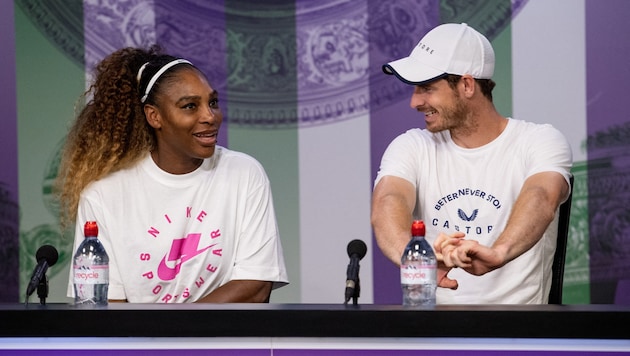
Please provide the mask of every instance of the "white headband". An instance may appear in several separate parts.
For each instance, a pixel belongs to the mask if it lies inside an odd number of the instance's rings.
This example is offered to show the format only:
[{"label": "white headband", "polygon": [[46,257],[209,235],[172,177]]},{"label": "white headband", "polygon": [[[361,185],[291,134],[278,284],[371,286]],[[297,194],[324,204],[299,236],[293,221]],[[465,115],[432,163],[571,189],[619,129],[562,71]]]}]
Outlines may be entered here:
[{"label": "white headband", "polygon": [[[146,100],[153,86],[160,76],[170,68],[178,64],[186,63],[192,65],[190,61],[183,59],[176,59],[166,64],[156,72],[150,80],[146,88],[144,95],[141,99],[141,101],[143,104]],[[149,63],[147,62],[140,68],[137,77],[137,81],[139,82],[142,74],[144,70]]]}]

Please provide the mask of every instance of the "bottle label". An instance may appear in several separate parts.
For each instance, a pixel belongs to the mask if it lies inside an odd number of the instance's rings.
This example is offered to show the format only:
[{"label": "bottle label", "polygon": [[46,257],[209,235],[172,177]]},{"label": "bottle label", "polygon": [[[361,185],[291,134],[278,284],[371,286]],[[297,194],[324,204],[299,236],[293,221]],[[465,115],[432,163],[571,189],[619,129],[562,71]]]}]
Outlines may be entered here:
[{"label": "bottle label", "polygon": [[432,265],[422,265],[418,263],[417,264],[409,263],[401,266],[401,284],[423,284],[432,283],[435,281],[436,271],[436,266]]},{"label": "bottle label", "polygon": [[74,266],[73,270],[74,276],[74,284],[108,284],[109,278],[109,272],[108,265],[94,265],[90,267],[82,266]]}]

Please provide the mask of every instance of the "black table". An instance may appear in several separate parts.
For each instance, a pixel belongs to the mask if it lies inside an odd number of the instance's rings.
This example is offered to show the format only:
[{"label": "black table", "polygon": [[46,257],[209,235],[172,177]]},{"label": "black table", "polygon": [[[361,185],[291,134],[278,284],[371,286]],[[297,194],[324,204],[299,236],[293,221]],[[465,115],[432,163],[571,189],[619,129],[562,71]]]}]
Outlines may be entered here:
[{"label": "black table", "polygon": [[0,337],[250,337],[420,337],[511,338],[630,339],[630,306],[606,305],[478,305],[474,306],[444,305],[423,309],[407,309],[397,305],[271,304],[138,304],[114,303],[105,307],[85,309],[66,304],[31,305],[15,304],[0,304]]}]

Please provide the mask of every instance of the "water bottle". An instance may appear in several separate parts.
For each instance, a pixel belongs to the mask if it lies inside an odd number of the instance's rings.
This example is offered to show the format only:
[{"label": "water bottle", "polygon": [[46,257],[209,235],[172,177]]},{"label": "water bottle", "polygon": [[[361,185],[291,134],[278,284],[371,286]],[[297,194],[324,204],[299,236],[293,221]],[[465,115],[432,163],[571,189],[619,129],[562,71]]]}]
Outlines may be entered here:
[{"label": "water bottle", "polygon": [[405,249],[401,259],[401,284],[403,296],[403,306],[411,307],[418,306],[430,306],[435,305],[436,299],[437,277],[437,260],[434,251],[424,237],[425,233],[425,226],[422,220],[413,220],[411,231],[412,237]]},{"label": "water bottle", "polygon": [[109,265],[109,258],[102,244],[98,239],[98,227],[96,221],[87,221],[84,226],[84,239],[77,249],[73,259],[73,279],[75,294],[75,305],[107,305],[108,301]]}]

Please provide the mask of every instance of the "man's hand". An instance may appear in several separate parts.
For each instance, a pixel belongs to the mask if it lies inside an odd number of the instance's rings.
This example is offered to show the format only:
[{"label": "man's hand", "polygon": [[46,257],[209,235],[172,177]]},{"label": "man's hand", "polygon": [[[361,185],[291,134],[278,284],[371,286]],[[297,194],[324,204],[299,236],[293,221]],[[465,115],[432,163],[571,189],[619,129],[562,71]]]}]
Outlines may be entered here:
[{"label": "man's hand", "polygon": [[458,246],[465,236],[465,233],[457,232],[451,235],[447,235],[443,233],[439,234],[433,245],[438,263],[437,277],[438,287],[447,288],[454,290],[458,288],[458,282],[454,279],[450,279],[447,275],[454,266],[455,265],[449,264],[447,265],[444,261],[444,251],[448,255]]},{"label": "man's hand", "polygon": [[440,233],[434,244],[434,248],[436,252],[436,256],[443,267],[438,266],[438,281],[441,276],[447,280],[442,284],[451,287],[453,280],[448,279],[445,274],[453,268],[462,268],[467,272],[474,275],[482,275],[500,267],[505,264],[505,255],[496,249],[479,244],[477,241],[464,239],[465,234],[460,232],[450,235]]}]

